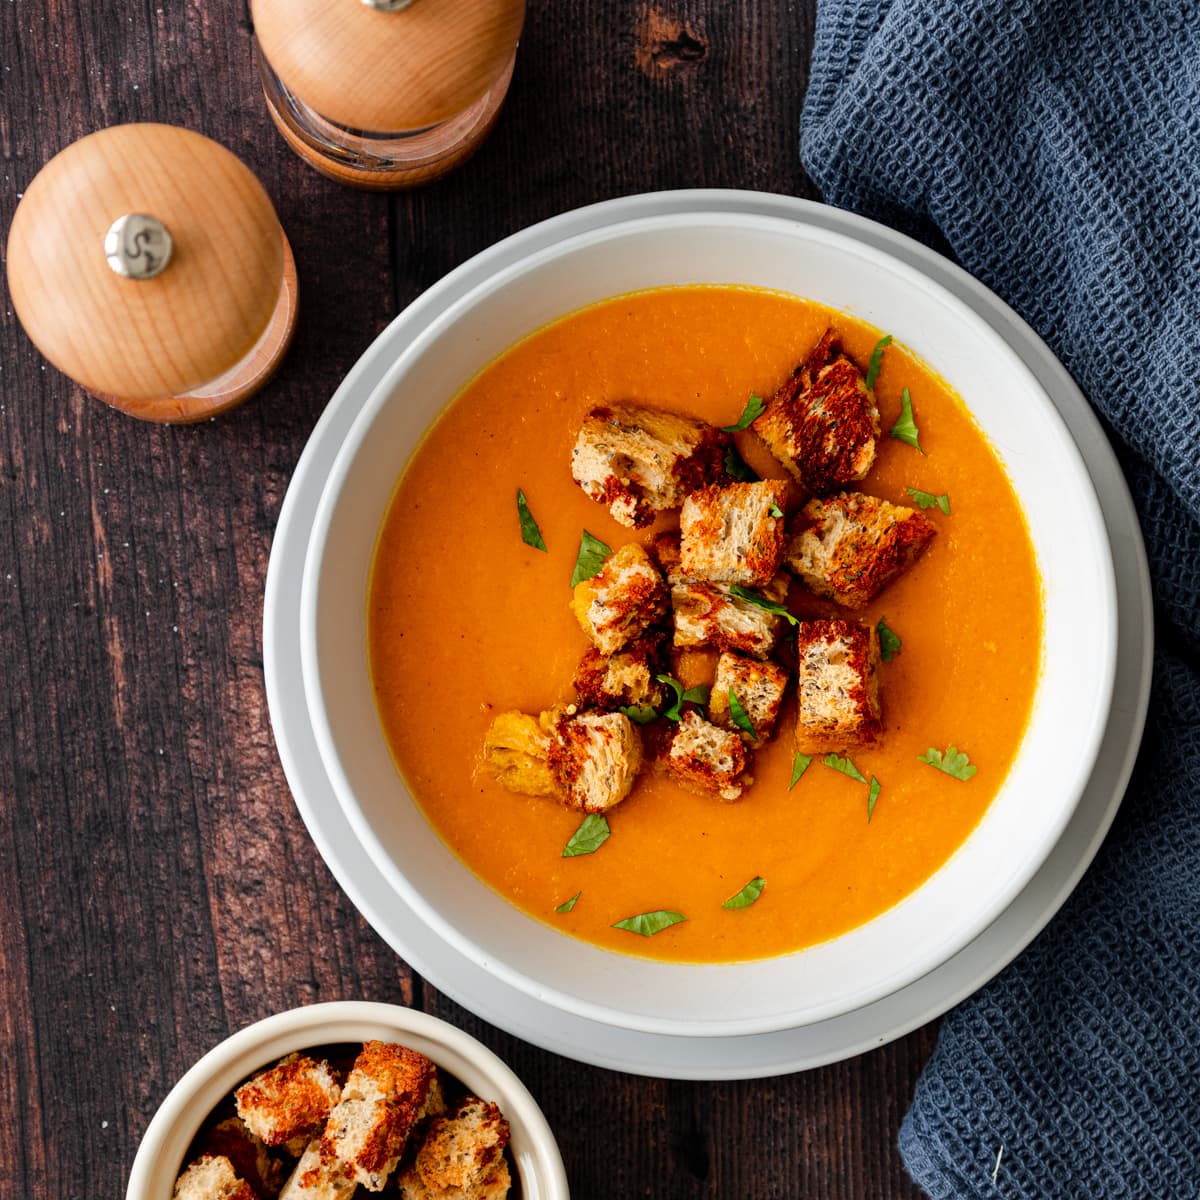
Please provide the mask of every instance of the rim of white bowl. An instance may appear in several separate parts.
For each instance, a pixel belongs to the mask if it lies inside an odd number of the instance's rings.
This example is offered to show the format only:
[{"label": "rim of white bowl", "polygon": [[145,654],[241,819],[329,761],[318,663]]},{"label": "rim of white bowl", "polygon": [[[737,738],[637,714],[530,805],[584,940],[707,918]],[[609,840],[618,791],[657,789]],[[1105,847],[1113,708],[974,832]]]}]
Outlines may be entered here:
[{"label": "rim of white bowl", "polygon": [[[885,252],[843,234],[782,217],[698,210],[637,218],[567,236],[495,272],[452,302],[400,353],[359,413],[339,450],[318,504],[305,562],[301,596],[301,655],[306,697],[317,747],[341,806],[368,854],[412,909],[455,948],[522,992],[570,1012],[615,1026],[671,1036],[733,1036],[762,1033],[811,1023],[858,1008],[918,979],[972,940],[1006,908],[1038,869],[1070,818],[1098,752],[1115,673],[1115,580],[1101,512],[1091,479],[1068,429],[1035,377],[996,331],[936,281]],[[748,1018],[683,1018],[628,1011],[542,982],[507,963],[444,915],[396,865],[357,799],[322,694],[323,672],[317,637],[322,561],[339,500],[375,421],[415,362],[475,306],[548,263],[581,250],[638,234],[696,226],[773,231],[829,245],[887,270],[950,311],[999,357],[1025,390],[1037,397],[1040,414],[1055,441],[1056,465],[1070,476],[1071,491],[1087,513],[1086,532],[1100,578],[1093,593],[1099,633],[1090,662],[1096,668],[1080,710],[1086,710],[1085,732],[1073,745],[1074,768],[1067,797],[988,901],[950,931],[926,940],[904,965],[823,1002],[802,1004]],[[621,963],[632,958],[646,970],[695,975],[698,987],[718,973],[809,956],[823,948],[845,943],[911,907],[960,861],[998,806],[995,801],[966,841],[930,879],[880,916],[828,942],[777,958],[725,964],[666,963],[603,950],[558,932],[513,907],[540,934],[585,946],[593,953]],[[453,390],[427,424],[435,422],[458,391]],[[446,848],[465,876],[476,877]],[[415,806],[405,780],[397,773],[397,781]],[[996,797],[1010,789],[1012,770]],[[394,477],[385,492],[384,511],[394,485]],[[937,370],[938,360],[922,355]],[[1035,708],[1043,691],[1040,678]],[[527,334],[540,326],[532,320]]]},{"label": "rim of white bowl", "polygon": [[210,1113],[244,1080],[292,1051],[342,1043],[355,1044],[376,1038],[401,1042],[424,1054],[477,1095],[498,1104],[511,1128],[510,1151],[526,1200],[568,1200],[569,1188],[558,1144],[541,1108],[517,1075],[498,1056],[472,1036],[439,1018],[394,1004],[364,1001],[333,1001],[287,1010],[257,1021],[226,1038],[194,1063],[170,1090],[148,1125],[132,1163],[125,1200],[170,1200],[189,1145]]}]

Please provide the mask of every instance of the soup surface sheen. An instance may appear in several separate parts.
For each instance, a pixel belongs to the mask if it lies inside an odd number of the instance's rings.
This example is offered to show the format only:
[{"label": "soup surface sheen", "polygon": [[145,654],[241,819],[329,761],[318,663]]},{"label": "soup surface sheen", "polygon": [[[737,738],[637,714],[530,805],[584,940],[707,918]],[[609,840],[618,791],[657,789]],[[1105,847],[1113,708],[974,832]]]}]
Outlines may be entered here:
[{"label": "soup surface sheen", "polygon": [[[790,791],[795,710],[790,689],[772,741],[752,755],[753,786],[732,805],[687,793],[650,769],[608,818],[613,834],[596,854],[560,856],[582,814],[498,787],[480,764],[484,734],[495,714],[512,708],[531,713],[574,700],[571,680],[588,644],[569,609],[569,582],[584,528],[614,548],[679,523],[676,511],[646,531],[624,529],[571,481],[569,455],[583,416],[594,405],[627,401],[682,411],[722,426],[736,423],[751,392],[768,399],[831,323],[863,368],[881,333],[847,315],[792,296],[737,287],[675,287],[617,298],[568,316],[514,346],[471,381],[428,433],[401,478],[379,537],[369,596],[369,655],[380,716],[397,764],[433,827],[469,868],[512,903],[558,930],[614,950],[677,961],[728,962],[792,952],[851,930],[902,900],[945,862],[978,823],[1006,776],[1030,714],[1040,666],[1041,594],[1032,547],[1016,496],[997,457],[957,397],[932,371],[897,344],[887,348],[876,387],[882,432],[878,460],[860,489],[911,507],[907,487],[949,497],[950,514],[928,510],[940,533],[924,556],[857,618],[886,624],[903,640],[900,654],[880,666],[884,735],[876,746],[849,751],[861,773],[882,785],[869,823],[868,788],[815,759]],[[968,753],[978,772],[965,783],[917,760],[928,748],[952,745]],[[611,927],[620,919],[663,908],[688,919],[648,938]],[[886,435],[899,416],[903,387],[910,390],[923,453]],[[544,554],[521,541],[515,496],[523,488],[549,550]],[[689,684],[709,681],[714,656],[692,651],[676,661],[675,674]],[[753,435],[738,433],[742,455],[761,475],[785,475]],[[847,615],[794,584],[788,604],[800,616]],[[732,911],[721,904],[756,876],[767,882],[757,903]],[[554,910],[579,893],[569,913]]]}]

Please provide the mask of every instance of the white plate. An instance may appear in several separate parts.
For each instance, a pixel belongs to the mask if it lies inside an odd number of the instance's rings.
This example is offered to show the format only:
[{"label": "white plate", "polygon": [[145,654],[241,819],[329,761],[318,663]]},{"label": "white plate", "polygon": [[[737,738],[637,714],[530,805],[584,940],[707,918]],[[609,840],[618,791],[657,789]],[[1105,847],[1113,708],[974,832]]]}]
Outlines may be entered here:
[{"label": "white plate", "polygon": [[[281,514],[267,580],[264,640],[269,705],[281,757],[301,814],[331,869],[364,916],[411,965],[447,994],[490,1021],[541,1046],[599,1065],[674,1077],[719,1078],[767,1075],[832,1061],[885,1042],[931,1019],[974,990],[1023,948],[1061,904],[1092,857],[1119,803],[1139,741],[1148,696],[1151,642],[1149,587],[1140,535],[1127,491],[1100,427],[1065,371],[1015,315],[971,278],[915,242],[847,213],[788,198],[738,192],[677,192],[634,197],[571,213],[517,235],[470,261],[420,297],[372,345],[336,393],[300,461]],[[1098,493],[1116,563],[1119,633],[1116,697],[1092,779],[1071,821],[1049,858],[1009,909],[950,961],[904,988],[843,1016],[793,1029],[736,1037],[689,1039],[619,1029],[584,1017],[569,1015],[517,991],[428,930],[379,871],[338,806],[313,743],[299,658],[299,586],[318,499],[350,425],[395,358],[446,306],[466,293],[481,277],[566,236],[629,219],[697,208],[780,216],[809,226],[840,232],[883,249],[952,291],[1007,340],[1049,393],[1081,450]]]}]

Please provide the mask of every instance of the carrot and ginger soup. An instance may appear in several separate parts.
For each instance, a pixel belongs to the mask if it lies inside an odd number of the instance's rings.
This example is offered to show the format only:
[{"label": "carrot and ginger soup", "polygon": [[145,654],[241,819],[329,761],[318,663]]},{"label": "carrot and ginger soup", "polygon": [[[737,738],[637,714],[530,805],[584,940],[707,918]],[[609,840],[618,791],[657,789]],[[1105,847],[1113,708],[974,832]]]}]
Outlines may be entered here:
[{"label": "carrot and ginger soup", "polygon": [[[752,752],[752,784],[736,803],[690,793],[648,766],[627,799],[606,814],[612,834],[595,853],[561,856],[583,815],[549,800],[506,792],[482,766],[483,737],[495,715],[509,709],[532,714],[574,700],[572,677],[589,644],[570,610],[570,581],[584,528],[613,549],[679,524],[676,510],[642,531],[621,527],[571,480],[571,448],[586,413],[597,405],[625,402],[678,411],[721,426],[735,424],[752,392],[768,400],[831,324],[864,370],[881,331],[800,298],[743,287],[675,287],[617,298],[569,316],[521,341],[479,374],[444,412],[405,468],[379,537],[369,596],[369,652],[380,718],[400,770],[433,827],[468,867],[513,904],[563,932],[615,950],[670,960],[728,962],[791,952],[850,930],[894,905],[940,868],[977,824],[1006,777],[1031,710],[1040,665],[1041,595],[1031,542],[1016,498],[998,458],[959,400],[937,375],[897,344],[887,348],[875,387],[881,430],[876,465],[856,489],[914,508],[910,488],[947,499],[924,513],[939,527],[929,550],[865,609],[849,613],[793,584],[788,605],[800,618],[837,617],[886,624],[902,645],[879,669],[883,732],[876,744],[847,751],[862,777],[880,784],[868,821],[868,787],[815,757],[793,787],[795,700],[791,685],[771,741]],[[687,685],[711,681],[715,653],[675,651],[673,674]],[[661,909],[687,917],[649,938],[613,926],[625,918]],[[734,436],[745,461],[765,478],[786,474],[751,432]],[[968,754],[974,774],[962,780],[920,760],[929,748]],[[523,543],[515,504],[520,487],[542,532],[546,553]],[[922,451],[889,436],[908,388]],[[755,903],[730,910],[721,905],[753,878],[766,881]]]}]

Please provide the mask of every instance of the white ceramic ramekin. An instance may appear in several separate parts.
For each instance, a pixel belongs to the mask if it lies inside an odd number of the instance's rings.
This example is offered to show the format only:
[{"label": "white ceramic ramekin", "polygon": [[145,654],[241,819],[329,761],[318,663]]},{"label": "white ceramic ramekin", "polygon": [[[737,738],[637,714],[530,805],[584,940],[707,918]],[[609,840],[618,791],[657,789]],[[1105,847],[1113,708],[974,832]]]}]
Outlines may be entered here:
[{"label": "white ceramic ramekin", "polygon": [[511,1126],[510,1153],[523,1200],[568,1200],[569,1188],[556,1140],[539,1106],[519,1079],[495,1054],[461,1030],[426,1014],[389,1004],[351,1001],[319,1004],[278,1013],[237,1032],[206,1054],[173,1087],[149,1124],[132,1165],[125,1200],[170,1200],[176,1179],[186,1164],[183,1158],[204,1120],[241,1082],[293,1051],[342,1043],[356,1044],[375,1039],[398,1042],[424,1054],[475,1094],[498,1105]]}]

